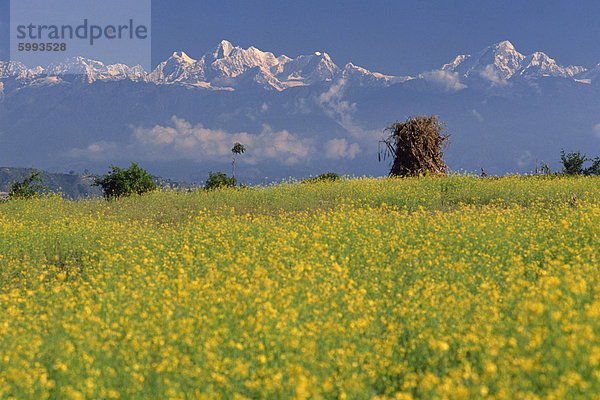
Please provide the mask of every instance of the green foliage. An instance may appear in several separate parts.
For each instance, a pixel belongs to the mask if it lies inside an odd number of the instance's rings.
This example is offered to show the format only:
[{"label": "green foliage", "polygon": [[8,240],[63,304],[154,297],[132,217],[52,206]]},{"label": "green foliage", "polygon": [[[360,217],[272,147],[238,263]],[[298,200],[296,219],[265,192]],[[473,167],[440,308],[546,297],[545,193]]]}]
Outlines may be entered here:
[{"label": "green foliage", "polygon": [[10,199],[28,199],[34,197],[38,195],[40,190],[44,190],[47,188],[41,184],[41,176],[42,171],[36,171],[32,168],[30,175],[28,177],[24,177],[22,181],[13,182],[10,186],[9,193],[8,195]]},{"label": "green foliage", "polygon": [[204,188],[207,190],[211,190],[223,188],[228,187],[236,187],[237,183],[236,179],[233,177],[229,177],[224,173],[219,172],[215,173],[210,172],[209,177],[206,182]]},{"label": "green foliage", "polygon": [[600,156],[598,156],[594,159],[589,159],[587,160],[592,161],[592,165],[583,171],[584,175],[600,175]]},{"label": "green foliage", "polygon": [[566,154],[563,149],[561,152],[561,161],[563,165],[564,169],[564,173],[568,175],[580,175],[584,173],[583,165],[586,160],[586,156],[581,154],[580,152],[574,152]]},{"label": "green foliage", "polygon": [[[575,152],[566,154],[563,149],[561,152],[561,161],[564,167],[563,172],[568,175],[584,175],[588,176],[593,175],[600,175],[600,157],[598,156],[593,159],[588,158],[579,152]],[[583,168],[583,164],[587,161],[592,161],[592,165],[587,168]]]},{"label": "green foliage", "polygon": [[236,142],[233,147],[232,150],[232,152],[234,155],[241,154],[245,153],[246,150],[244,146],[240,143]]},{"label": "green foliage", "polygon": [[141,194],[152,191],[156,189],[156,185],[151,175],[145,170],[139,167],[137,163],[132,162],[130,167],[126,169],[111,165],[111,171],[101,178],[98,177],[94,179],[94,185],[101,187],[106,198],[113,198],[125,196],[129,196],[133,194]]},{"label": "green foliage", "polygon": [[337,181],[341,179],[339,175],[335,173],[331,172],[327,172],[318,176],[303,180],[302,183],[306,183],[327,182],[332,182]]}]

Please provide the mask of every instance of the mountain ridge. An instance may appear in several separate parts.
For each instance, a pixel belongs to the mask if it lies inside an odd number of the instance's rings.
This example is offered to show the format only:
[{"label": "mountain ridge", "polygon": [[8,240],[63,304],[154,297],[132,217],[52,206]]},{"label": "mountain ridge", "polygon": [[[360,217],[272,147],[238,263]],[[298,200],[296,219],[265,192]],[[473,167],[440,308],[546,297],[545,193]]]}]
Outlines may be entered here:
[{"label": "mountain ridge", "polygon": [[586,72],[588,68],[570,65],[565,67],[557,64],[555,60],[551,58],[543,52],[538,51],[525,55],[517,51],[510,41],[503,41],[487,47],[479,52],[475,57],[471,55],[459,55],[451,62],[443,66],[442,70],[458,73],[460,77],[467,78],[477,76],[495,82],[499,80],[506,81],[518,76],[522,77],[537,78],[545,76],[568,78],[575,78],[579,75]]},{"label": "mountain ridge", "polygon": [[[28,68],[18,62],[0,62],[0,80],[15,79],[19,88],[32,83],[42,84],[45,78],[61,78],[71,75],[81,75],[84,82],[130,80],[136,82],[149,82],[159,85],[172,84],[214,90],[234,90],[250,82],[269,90],[281,91],[295,87],[329,83],[341,78],[350,79],[361,85],[387,86],[415,79],[425,79],[428,71],[413,77],[389,75],[371,71],[350,62],[342,68],[336,65],[327,53],[317,51],[312,54],[291,58],[285,55],[275,56],[272,52],[258,50],[254,45],[246,49],[233,45],[230,41],[222,40],[215,49],[196,59],[182,51],[176,51],[167,59],[158,64],[153,71],[146,72],[139,66],[129,66],[121,64],[106,65],[98,61],[76,57],[45,67]],[[502,41],[487,47],[474,55],[466,54],[456,56],[452,61],[434,70],[457,74],[460,81],[481,80],[493,85],[502,84],[518,78],[533,79],[544,77],[568,78],[579,82],[583,80],[596,81],[600,75],[600,64],[589,68],[578,66],[562,66],[543,52],[538,51],[525,55],[517,51],[510,41]],[[45,81],[55,85],[58,81]]]}]

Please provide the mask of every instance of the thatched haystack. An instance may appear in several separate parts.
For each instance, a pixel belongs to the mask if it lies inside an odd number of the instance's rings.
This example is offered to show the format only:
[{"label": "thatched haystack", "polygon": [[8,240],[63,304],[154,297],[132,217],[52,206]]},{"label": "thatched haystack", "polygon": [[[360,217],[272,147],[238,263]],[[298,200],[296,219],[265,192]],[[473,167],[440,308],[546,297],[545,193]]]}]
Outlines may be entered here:
[{"label": "thatched haystack", "polygon": [[446,125],[440,121],[438,116],[418,116],[409,118],[404,122],[396,122],[383,131],[390,132],[390,136],[380,142],[385,146],[379,153],[381,159],[382,152],[385,160],[388,156],[393,156],[393,162],[389,176],[416,176],[424,174],[446,175],[447,167],[443,160],[443,149],[449,145],[449,136],[446,132]]}]

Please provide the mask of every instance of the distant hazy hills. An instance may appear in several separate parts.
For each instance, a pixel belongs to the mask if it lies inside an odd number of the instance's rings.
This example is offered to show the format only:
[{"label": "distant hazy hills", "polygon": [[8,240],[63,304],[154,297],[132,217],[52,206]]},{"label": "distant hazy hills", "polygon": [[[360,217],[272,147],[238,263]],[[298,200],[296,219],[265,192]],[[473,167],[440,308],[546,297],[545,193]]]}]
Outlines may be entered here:
[{"label": "distant hazy hills", "polygon": [[414,114],[436,114],[447,123],[452,142],[445,159],[453,170],[485,171],[494,174],[532,171],[537,161],[547,161],[552,169],[558,168],[560,150],[583,151],[592,156],[600,155],[600,66],[562,65],[541,51],[523,55],[509,41],[498,42],[474,54],[460,54],[446,64],[412,76],[376,73],[350,63],[338,67],[327,53],[319,51],[293,58],[253,48],[244,49],[223,40],[215,49],[197,57],[178,51],[151,71],[124,65],[109,65],[79,57],[55,65],[30,68],[18,63],[0,63],[0,163],[7,165],[35,165],[53,171],[85,170],[101,173],[112,163],[126,167],[133,160],[154,174],[189,181],[204,181],[210,171],[231,171],[231,144],[241,142],[248,148],[236,165],[240,180],[248,183],[334,171],[340,174],[384,175],[388,165],[377,162],[377,145],[385,126]]},{"label": "distant hazy hills", "polygon": [[[93,177],[88,175],[62,174],[43,172],[40,176],[42,180],[42,184],[51,192],[63,193],[65,197],[75,199],[89,197],[94,197],[101,196],[102,192],[100,188],[92,185],[93,181]],[[10,183],[23,180],[23,178],[29,176],[31,172],[31,168],[8,167],[0,167],[0,192],[9,192]]]},{"label": "distant hazy hills", "polygon": [[[46,187],[48,192],[60,193],[65,197],[71,199],[77,199],[98,197],[102,196],[102,191],[100,187],[92,185],[95,176],[89,175],[50,173],[43,170],[40,176],[42,180],[40,183]],[[6,195],[9,190],[10,184],[17,181],[20,181],[31,174],[31,168],[9,167],[0,167],[0,198]],[[193,187],[193,185],[174,181],[158,177],[154,177],[155,183],[160,187],[180,188],[185,189]]]}]

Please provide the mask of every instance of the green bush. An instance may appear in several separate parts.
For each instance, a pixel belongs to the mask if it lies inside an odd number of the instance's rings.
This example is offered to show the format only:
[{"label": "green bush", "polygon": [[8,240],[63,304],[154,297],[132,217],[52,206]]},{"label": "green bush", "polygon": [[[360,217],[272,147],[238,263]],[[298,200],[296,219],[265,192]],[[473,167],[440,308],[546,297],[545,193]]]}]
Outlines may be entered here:
[{"label": "green bush", "polygon": [[[563,165],[563,173],[567,175],[600,175],[600,158],[598,156],[594,159],[587,158],[584,154],[582,156],[580,152],[576,152],[565,154],[564,149],[561,153],[561,161]],[[590,167],[583,169],[583,164],[587,161],[592,161],[592,165]]]},{"label": "green bush", "polygon": [[219,172],[215,173],[210,172],[207,180],[204,187],[206,190],[210,190],[228,187],[237,187],[237,180],[233,177],[229,177],[224,173]]},{"label": "green bush", "polygon": [[331,172],[327,172],[316,177],[312,177],[308,179],[303,180],[302,183],[307,183],[326,182],[332,182],[337,181],[341,179],[339,175],[335,173]]},{"label": "green bush", "polygon": [[106,198],[113,198],[125,196],[129,196],[133,194],[142,194],[156,189],[156,185],[151,175],[145,170],[139,167],[137,163],[132,162],[130,167],[126,169],[111,165],[111,171],[102,177],[96,177],[93,185],[101,187]]},{"label": "green bush", "polygon": [[561,150],[561,161],[563,165],[563,170],[565,174],[570,175],[581,175],[583,172],[583,165],[586,160],[586,156],[581,154],[580,152],[576,152],[565,154],[564,150]]},{"label": "green bush", "polygon": [[29,176],[25,177],[21,181],[13,182],[10,186],[8,195],[9,199],[28,199],[36,196],[40,194],[38,191],[48,189],[40,183],[41,181],[40,174],[41,176],[41,171],[35,171],[32,167],[32,170]]}]

